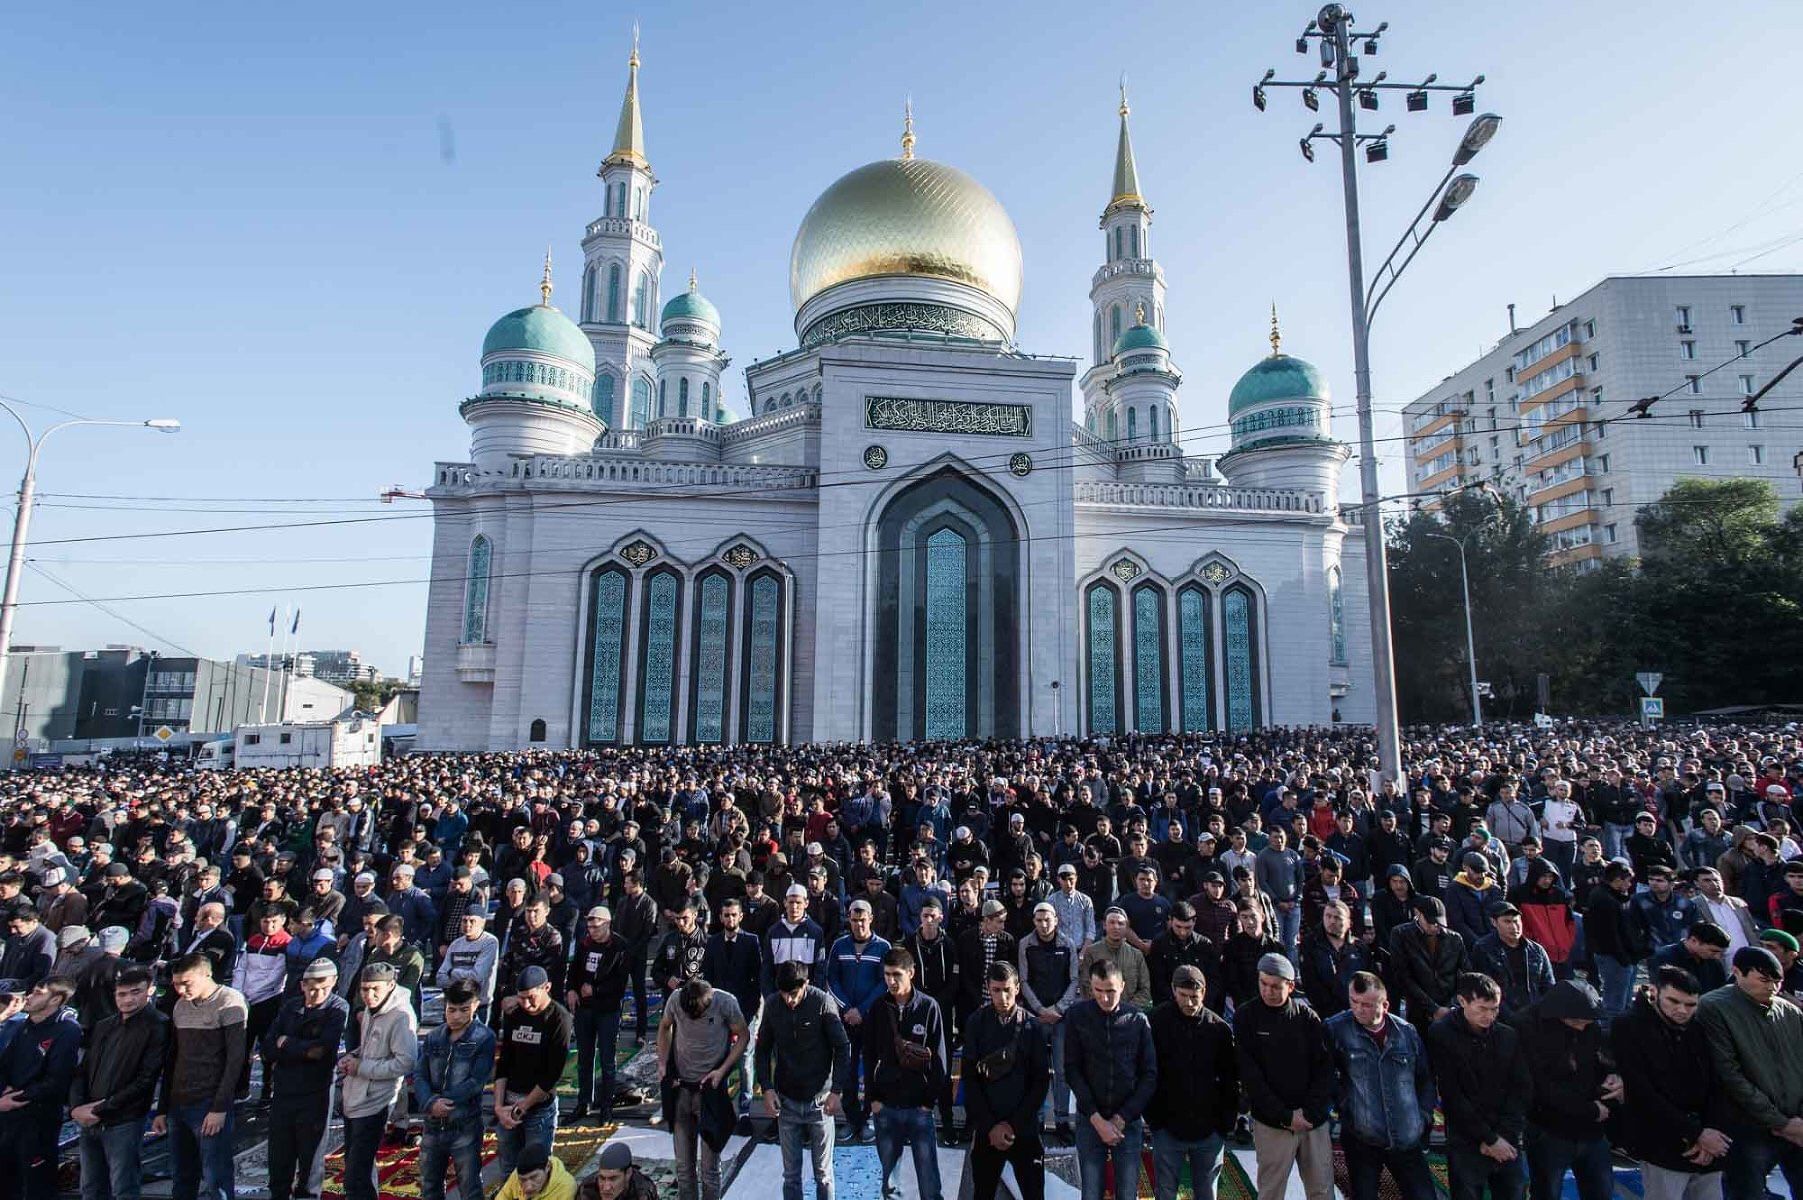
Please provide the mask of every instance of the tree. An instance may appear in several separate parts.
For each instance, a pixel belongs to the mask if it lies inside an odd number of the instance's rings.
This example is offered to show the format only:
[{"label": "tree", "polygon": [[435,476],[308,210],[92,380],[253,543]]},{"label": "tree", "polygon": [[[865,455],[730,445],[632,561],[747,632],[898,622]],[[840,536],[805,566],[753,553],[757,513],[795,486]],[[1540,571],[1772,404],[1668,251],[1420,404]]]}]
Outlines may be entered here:
[{"label": "tree", "polygon": [[1643,507],[1635,518],[1643,561],[1650,566],[1678,565],[1688,569],[1735,569],[1769,555],[1778,524],[1778,499],[1769,482],[1756,479],[1687,479],[1676,482],[1660,500]]}]

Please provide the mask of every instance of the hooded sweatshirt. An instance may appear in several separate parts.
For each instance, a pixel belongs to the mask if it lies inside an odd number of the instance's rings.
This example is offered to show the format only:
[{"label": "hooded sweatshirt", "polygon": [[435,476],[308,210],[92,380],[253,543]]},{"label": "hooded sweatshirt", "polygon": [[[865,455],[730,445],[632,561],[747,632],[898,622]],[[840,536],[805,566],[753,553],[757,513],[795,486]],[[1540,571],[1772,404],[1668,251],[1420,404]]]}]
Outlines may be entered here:
[{"label": "hooded sweatshirt", "polygon": [[[1574,979],[1559,982],[1541,999],[1530,1007],[1518,1024],[1533,1081],[1528,1122],[1570,1141],[1588,1141],[1603,1137],[1602,1119],[1597,1106],[1605,1077],[1610,1074],[1602,1028],[1603,1006],[1595,989]],[[1565,1023],[1566,1018],[1591,1022],[1580,1030]]]}]

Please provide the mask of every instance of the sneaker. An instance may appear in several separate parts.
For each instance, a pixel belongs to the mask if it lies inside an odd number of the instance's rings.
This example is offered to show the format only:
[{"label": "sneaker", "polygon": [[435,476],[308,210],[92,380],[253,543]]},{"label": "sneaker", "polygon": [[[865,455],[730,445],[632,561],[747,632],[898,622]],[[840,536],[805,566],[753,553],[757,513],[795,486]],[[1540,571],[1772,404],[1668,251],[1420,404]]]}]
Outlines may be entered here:
[{"label": "sneaker", "polygon": [[570,1121],[582,1121],[588,1118],[590,1114],[590,1108],[585,1104],[578,1103],[570,1114]]}]

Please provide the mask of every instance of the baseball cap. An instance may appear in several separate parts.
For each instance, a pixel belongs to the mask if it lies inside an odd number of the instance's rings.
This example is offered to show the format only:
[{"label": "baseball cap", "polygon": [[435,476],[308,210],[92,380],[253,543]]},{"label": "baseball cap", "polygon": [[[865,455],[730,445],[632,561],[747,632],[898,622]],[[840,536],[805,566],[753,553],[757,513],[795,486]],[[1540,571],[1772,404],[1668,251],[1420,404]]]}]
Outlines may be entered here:
[{"label": "baseball cap", "polygon": [[1487,913],[1491,918],[1506,916],[1521,916],[1520,910],[1513,904],[1507,901],[1498,901],[1488,906]]},{"label": "baseball cap", "polygon": [[535,965],[523,968],[518,974],[515,981],[515,991],[525,991],[544,986],[549,982],[549,977],[544,968]]},{"label": "baseball cap", "polygon": [[785,891],[785,898],[792,897],[800,897],[806,899],[808,895],[807,889],[804,885],[797,883],[791,883]]},{"label": "baseball cap", "polygon": [[611,919],[611,911],[605,906],[601,905],[597,905],[588,910],[585,915],[586,919]]},{"label": "baseball cap", "polygon": [[1783,977],[1782,965],[1774,953],[1762,946],[1744,946],[1735,952],[1731,963],[1735,970],[1744,974],[1757,972],[1775,981],[1781,981]]},{"label": "baseball cap", "polygon": [[991,899],[984,902],[981,908],[981,916],[987,918],[992,916],[1005,914],[1006,908],[999,900]]},{"label": "baseball cap", "polygon": [[1068,862],[1059,866],[1056,873],[1060,876],[1069,875],[1074,877],[1078,874],[1077,869],[1074,864]]},{"label": "baseball cap", "polygon": [[1175,969],[1172,975],[1172,984],[1173,988],[1200,989],[1206,986],[1203,974],[1199,968],[1191,964],[1184,964]]},{"label": "baseball cap", "polygon": [[1268,953],[1260,957],[1257,963],[1257,972],[1262,975],[1269,975],[1288,981],[1294,981],[1297,977],[1295,967],[1288,957],[1274,953]]},{"label": "baseball cap", "polygon": [[619,1141],[611,1141],[601,1151],[597,1161],[597,1166],[599,1170],[622,1171],[632,1168],[634,1162],[630,1145]]},{"label": "baseball cap", "polygon": [[1435,896],[1421,895],[1414,898],[1413,907],[1415,912],[1428,917],[1435,922],[1444,921],[1446,914],[1445,904]]},{"label": "baseball cap", "polygon": [[91,934],[88,928],[82,925],[69,925],[62,928],[57,935],[57,944],[59,948],[67,948],[73,945],[91,940]]},{"label": "baseball cap", "polygon": [[314,871],[311,878],[316,881],[324,880],[330,882],[335,878],[334,872],[329,869],[321,868]]},{"label": "baseball cap", "polygon": [[107,878],[125,878],[130,876],[130,869],[125,864],[119,863],[113,863],[107,867],[105,874]]}]

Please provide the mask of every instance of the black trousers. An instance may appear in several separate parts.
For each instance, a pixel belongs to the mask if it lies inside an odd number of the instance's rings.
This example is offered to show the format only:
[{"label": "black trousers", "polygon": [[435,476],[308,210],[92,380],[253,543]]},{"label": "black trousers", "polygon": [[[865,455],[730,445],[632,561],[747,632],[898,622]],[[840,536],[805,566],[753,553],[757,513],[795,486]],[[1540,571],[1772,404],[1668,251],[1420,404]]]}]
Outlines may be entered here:
[{"label": "black trousers", "polygon": [[291,1196],[318,1197],[324,1166],[319,1153],[329,1124],[330,1094],[322,1093],[316,1097],[284,1098],[274,1101],[271,1106],[268,1148],[268,1183],[271,1200],[290,1200]]},{"label": "black trousers", "polygon": [[988,1142],[988,1130],[974,1129],[969,1157],[974,1200],[992,1200],[996,1197],[1005,1164],[1012,1164],[1021,1200],[1043,1200],[1045,1189],[1044,1148],[1036,1129],[1030,1133],[1018,1130],[1015,1142],[1007,1152],[997,1150]]},{"label": "black trousers", "polygon": [[6,1114],[0,1122],[0,1198],[7,1200],[55,1200],[57,1195],[58,1135],[61,1125],[61,1107],[34,1103]]}]

